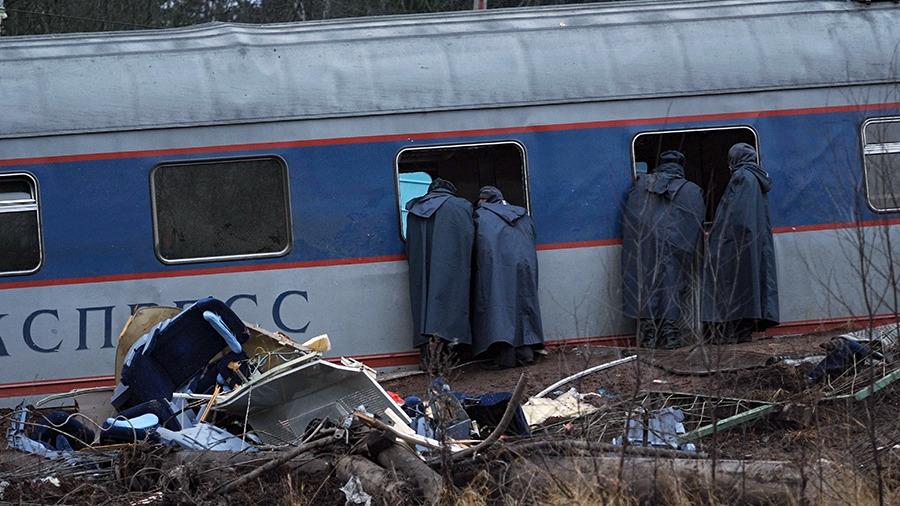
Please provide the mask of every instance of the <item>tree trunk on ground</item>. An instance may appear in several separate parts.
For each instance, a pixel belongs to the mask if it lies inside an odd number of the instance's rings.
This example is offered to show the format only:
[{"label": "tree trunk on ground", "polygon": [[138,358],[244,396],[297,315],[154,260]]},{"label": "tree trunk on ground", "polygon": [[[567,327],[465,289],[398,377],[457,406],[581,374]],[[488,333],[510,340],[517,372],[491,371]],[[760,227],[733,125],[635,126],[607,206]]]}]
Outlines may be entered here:
[{"label": "tree trunk on ground", "polygon": [[350,455],[337,460],[335,467],[335,472],[338,479],[342,484],[347,482],[352,476],[358,476],[364,491],[388,504],[399,504],[409,497],[412,486],[405,481],[399,481],[388,471],[376,464],[361,456]]},{"label": "tree trunk on ground", "polygon": [[[684,494],[692,501],[707,501],[712,496],[713,502],[752,504],[792,504],[804,500],[814,505],[833,495],[829,487],[822,486],[837,473],[829,466],[807,471],[807,481],[805,486],[799,469],[792,463],[784,461],[749,461],[721,460],[716,463],[716,476],[712,478],[712,464],[711,460],[685,459],[657,459],[646,457],[625,457],[624,462],[618,457],[533,457],[529,459],[520,459],[512,463],[507,474],[512,486],[506,487],[522,495],[522,500],[530,495],[562,490],[564,494],[582,484],[593,490],[612,491],[621,490],[643,501],[657,503],[676,494]],[[622,484],[615,484],[622,463]]]},{"label": "tree trunk on ground", "polygon": [[377,462],[386,468],[395,470],[401,474],[408,476],[417,484],[427,504],[434,505],[440,502],[443,492],[443,482],[440,476],[430,468],[416,455],[411,450],[396,444],[378,453]]}]

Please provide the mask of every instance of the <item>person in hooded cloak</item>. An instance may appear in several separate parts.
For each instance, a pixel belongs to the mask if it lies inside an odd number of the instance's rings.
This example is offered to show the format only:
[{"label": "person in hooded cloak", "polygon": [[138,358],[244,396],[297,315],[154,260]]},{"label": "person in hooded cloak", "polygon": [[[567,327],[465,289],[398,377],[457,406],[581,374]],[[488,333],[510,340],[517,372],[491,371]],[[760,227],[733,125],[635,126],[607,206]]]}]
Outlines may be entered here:
[{"label": "person in hooded cloak", "polygon": [[638,320],[640,346],[651,347],[676,348],[682,345],[682,335],[678,322],[687,306],[688,291],[700,240],[705,211],[705,203],[701,188],[684,178],[685,156],[675,150],[660,154],[660,163],[652,173],[639,175],[627,198],[623,215],[623,242],[622,255],[624,316]]},{"label": "person in hooded cloak", "polygon": [[469,201],[456,195],[456,188],[451,182],[437,178],[430,184],[426,195],[410,200],[407,204],[407,256],[409,268],[409,289],[414,329],[413,345],[420,349],[423,367],[427,367],[430,355],[442,352],[444,345],[471,344],[470,301],[470,279],[474,237],[473,208]]},{"label": "person in hooded cloak", "polygon": [[480,189],[479,203],[475,211],[475,225],[476,231],[473,322],[473,354],[482,354],[490,349],[497,353],[496,365],[503,368],[533,362],[533,348],[543,346],[543,331],[538,296],[538,266],[535,245],[535,231],[534,224],[524,208],[508,204],[499,190],[491,185]]},{"label": "person in hooded cloak", "polygon": [[752,331],[760,331],[779,323],[779,306],[774,245],[767,196],[772,187],[772,179],[759,165],[756,150],[748,144],[738,142],[729,151],[730,181],[718,205],[709,238],[704,276],[703,300],[701,308],[702,317],[713,340],[720,342],[750,342]]}]

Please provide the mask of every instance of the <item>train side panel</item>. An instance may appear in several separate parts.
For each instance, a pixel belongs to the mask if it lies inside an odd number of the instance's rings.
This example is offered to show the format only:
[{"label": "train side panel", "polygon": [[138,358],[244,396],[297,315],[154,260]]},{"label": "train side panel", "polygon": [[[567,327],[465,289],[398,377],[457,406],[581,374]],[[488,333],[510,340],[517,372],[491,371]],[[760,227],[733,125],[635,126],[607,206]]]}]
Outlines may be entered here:
[{"label": "train side panel", "polygon": [[[632,178],[632,138],[644,132],[746,125],[758,134],[763,164],[776,182],[769,199],[776,235],[783,332],[818,323],[897,311],[883,294],[890,293],[891,281],[871,273],[886,272],[886,253],[898,239],[897,214],[875,214],[866,207],[860,185],[863,177],[859,130],[865,118],[897,114],[898,106],[880,102],[830,105],[824,98],[787,94],[649,103],[607,104],[521,108],[498,112],[424,114],[405,118],[282,123],[260,127],[229,127],[108,134],[71,138],[7,141],[0,148],[18,156],[0,161],[0,173],[29,172],[39,180],[45,257],[43,267],[33,275],[0,277],[0,397],[34,394],[110,382],[116,335],[134,307],[144,304],[183,305],[208,294],[230,301],[241,318],[301,339],[327,331],[336,345],[333,354],[362,356],[378,367],[413,363],[403,242],[400,238],[394,164],[398,152],[406,147],[511,140],[526,147],[531,208],[538,232],[542,308],[547,339],[621,342],[633,329],[620,313],[620,206]],[[164,265],[154,253],[149,174],[161,162],[275,155],[288,163],[294,249],[278,258]],[[872,269],[863,283],[853,259],[862,237]],[[225,145],[206,141],[243,139],[253,142]],[[802,107],[766,110],[768,102]],[[471,129],[439,130],[469,123]],[[863,285],[875,296],[862,297]]]}]

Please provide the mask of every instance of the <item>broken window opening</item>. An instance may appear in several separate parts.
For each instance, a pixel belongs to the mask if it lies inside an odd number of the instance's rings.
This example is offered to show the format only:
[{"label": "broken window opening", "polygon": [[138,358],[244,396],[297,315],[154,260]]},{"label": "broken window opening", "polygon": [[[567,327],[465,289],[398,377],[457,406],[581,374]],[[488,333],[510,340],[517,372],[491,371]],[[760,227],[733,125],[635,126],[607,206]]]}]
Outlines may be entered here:
[{"label": "broken window opening", "polygon": [[287,168],[283,160],[276,156],[251,158],[169,163],[158,165],[151,173],[151,191],[154,225],[154,236],[157,255],[163,263],[176,263],[283,256],[290,250],[292,240]]},{"label": "broken window opening", "polygon": [[679,150],[686,158],[685,178],[697,184],[703,191],[707,209],[706,216],[707,222],[712,222],[719,202],[731,177],[728,161],[728,151],[734,144],[743,142],[752,146],[759,152],[757,132],[748,126],[740,126],[638,133],[633,139],[634,178],[640,173],[652,172],[658,164],[660,154],[669,150]]},{"label": "broken window opening", "polygon": [[37,181],[32,175],[25,173],[0,174],[0,276],[29,274],[35,272],[40,268],[42,261],[41,223],[39,210]]},{"label": "broken window opening", "polygon": [[475,204],[481,187],[488,185],[496,186],[503,194],[505,200],[511,204],[524,207],[530,212],[525,148],[520,143],[512,141],[458,145],[405,148],[398,153],[396,160],[396,172],[398,189],[400,228],[402,237],[405,241],[406,220],[405,205],[411,199],[425,194],[431,181],[439,177],[453,183],[458,190],[457,195]]},{"label": "broken window opening", "polygon": [[876,212],[893,212],[900,211],[900,118],[876,118],[867,120],[863,125],[862,137],[863,137],[864,170],[866,197],[869,206]]},{"label": "broken window opening", "polygon": [[[669,150],[679,150],[685,157],[685,178],[699,186],[703,192],[706,205],[705,227],[708,231],[714,219],[717,207],[731,178],[727,153],[734,144],[743,142],[752,146],[759,152],[757,132],[748,126],[735,126],[702,129],[689,129],[638,133],[634,138],[632,148],[634,177],[641,173],[652,173],[658,164],[660,155]],[[685,306],[679,326],[683,334],[697,337],[702,335],[703,329],[700,317],[700,296],[701,290],[700,263],[706,252],[702,252],[696,257],[688,294],[684,302]]]}]

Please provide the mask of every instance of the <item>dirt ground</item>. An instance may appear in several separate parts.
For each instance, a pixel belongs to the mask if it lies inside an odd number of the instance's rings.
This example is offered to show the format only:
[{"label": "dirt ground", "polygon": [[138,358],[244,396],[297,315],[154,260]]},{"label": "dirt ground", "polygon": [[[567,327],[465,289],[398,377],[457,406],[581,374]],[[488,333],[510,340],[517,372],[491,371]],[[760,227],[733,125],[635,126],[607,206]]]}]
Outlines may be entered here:
[{"label": "dirt ground", "polygon": [[[833,401],[819,404],[818,400],[824,395],[821,389],[806,382],[805,376],[815,365],[815,361],[794,366],[775,361],[775,357],[799,358],[824,355],[821,345],[837,332],[818,334],[767,338],[741,344],[662,350],[577,346],[554,348],[534,365],[499,371],[483,369],[478,363],[461,366],[444,376],[454,391],[472,395],[513,390],[520,375],[526,373],[528,384],[526,395],[530,396],[565,377],[593,366],[637,353],[639,360],[598,372],[564,386],[561,391],[574,387],[581,393],[602,391],[608,402],[588,402],[614,410],[617,401],[630,398],[641,392],[678,392],[716,397],[725,397],[787,404],[791,409],[778,415],[766,417],[702,441],[699,448],[724,458],[804,460],[826,456],[839,460],[847,457],[865,459],[872,454],[861,442],[862,431],[870,417],[878,431],[877,437],[885,446],[900,443],[900,425],[896,422],[900,407],[900,387],[894,385],[873,396],[869,402]],[[381,382],[385,388],[402,396],[426,394],[431,378],[425,374]],[[547,428],[547,434],[569,435],[573,430],[570,424]]]},{"label": "dirt ground", "polygon": [[[830,334],[766,338],[749,343],[729,345],[705,345],[706,360],[698,360],[703,349],[688,347],[676,350],[645,350],[630,348],[595,347],[586,345],[553,348],[533,365],[500,371],[483,369],[480,363],[469,364],[450,371],[444,378],[455,391],[473,395],[492,392],[511,391],[522,373],[528,376],[527,396],[532,395],[563,378],[593,366],[637,353],[641,355],[641,360],[589,375],[568,385],[565,389],[574,387],[580,392],[593,392],[601,388],[616,394],[626,395],[645,390],[664,390],[772,401],[771,395],[780,395],[777,391],[779,386],[791,390],[795,385],[778,385],[782,375],[766,374],[766,361],[772,357],[801,357],[824,354],[819,344],[828,340]],[[429,375],[420,375],[381,382],[384,387],[404,397],[410,395],[424,395],[430,382]],[[676,367],[693,364],[698,372],[711,372],[724,367],[732,368],[746,366],[747,369],[714,374],[698,375],[676,374],[650,363]]]}]

